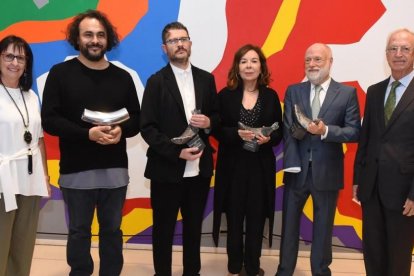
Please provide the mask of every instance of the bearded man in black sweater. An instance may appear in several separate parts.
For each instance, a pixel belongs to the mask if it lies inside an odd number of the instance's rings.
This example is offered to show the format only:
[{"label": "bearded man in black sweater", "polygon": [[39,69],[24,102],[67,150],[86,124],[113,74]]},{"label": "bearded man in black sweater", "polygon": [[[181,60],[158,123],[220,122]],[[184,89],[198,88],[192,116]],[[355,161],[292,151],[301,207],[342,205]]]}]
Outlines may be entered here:
[{"label": "bearded man in black sweater", "polygon": [[[67,246],[67,261],[71,269],[70,275],[91,275],[93,271],[93,261],[90,254],[91,238],[91,225],[96,207],[99,226],[100,275],[120,275],[123,265],[121,220],[122,222],[122,210],[126,196],[127,186],[129,182],[126,138],[134,136],[139,133],[139,117],[140,109],[136,89],[129,73],[107,61],[104,57],[105,52],[110,50],[118,44],[119,40],[113,26],[103,13],[93,10],[77,15],[68,27],[67,41],[76,49],[80,51],[78,57],[53,66],[48,76],[43,95],[42,114],[42,126],[47,133],[59,137],[60,155],[60,172],[59,183],[69,214],[69,232]],[[112,112],[126,107],[130,117],[129,120],[113,126],[95,125],[81,120],[84,109],[105,112]]]}]

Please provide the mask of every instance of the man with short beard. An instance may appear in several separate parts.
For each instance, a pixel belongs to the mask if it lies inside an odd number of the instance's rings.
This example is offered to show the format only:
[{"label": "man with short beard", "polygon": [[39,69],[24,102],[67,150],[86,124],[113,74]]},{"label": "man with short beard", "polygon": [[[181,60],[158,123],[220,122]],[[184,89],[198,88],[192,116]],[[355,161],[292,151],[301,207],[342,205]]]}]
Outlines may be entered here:
[{"label": "man with short beard", "polygon": [[[219,123],[217,93],[213,75],[192,65],[190,59],[192,45],[187,28],[181,22],[173,22],[166,25],[162,32],[162,48],[169,60],[168,64],[148,79],[144,93],[142,104],[141,129],[142,136],[149,146],[147,153],[148,160],[145,171],[145,177],[151,179],[151,204],[153,211],[153,230],[152,235],[154,268],[157,276],[171,276],[173,238],[178,212],[181,211],[183,228],[183,275],[188,276],[198,275],[201,267],[200,250],[201,230],[204,210],[209,190],[213,167],[212,148],[208,140],[209,135]],[[194,146],[180,145],[174,144],[171,139],[179,136],[190,126],[199,129],[198,134],[206,147],[202,150]]]},{"label": "man with short beard", "polygon": [[[284,109],[284,187],[282,223],[282,236],[280,248],[280,261],[276,275],[280,276],[293,275],[295,269],[298,251],[300,221],[304,205],[310,195],[313,201],[313,235],[311,251],[311,265],[312,275],[332,275],[329,266],[332,261],[332,233],[338,193],[344,187],[343,154],[342,143],[355,142],[359,139],[360,125],[360,118],[359,107],[355,88],[338,83],[330,77],[330,69],[333,61],[331,49],[325,44],[316,43],[310,46],[305,53],[305,71],[308,81],[289,86],[285,94]],[[296,106],[311,120],[306,129],[303,137],[295,134],[299,124],[294,111]]]},{"label": "man with short beard", "polygon": [[[140,109],[136,89],[129,73],[104,59],[105,52],[118,45],[119,40],[114,28],[105,15],[97,11],[90,10],[75,17],[68,27],[67,40],[79,53],[78,57],[53,66],[47,78],[43,95],[42,116],[42,125],[45,131],[52,135],[59,137],[60,155],[60,173],[59,184],[66,204],[68,208],[69,230],[67,245],[67,262],[71,268],[70,275],[92,275],[94,266],[90,253],[91,239],[91,226],[96,208],[99,227],[100,275],[120,275],[123,264],[122,248],[123,242],[121,229],[122,211],[129,181],[126,145],[126,138],[134,136],[139,133],[139,115]],[[110,126],[104,125],[96,125],[80,120],[85,109],[96,111],[112,112],[126,107],[130,117],[127,121]]]}]

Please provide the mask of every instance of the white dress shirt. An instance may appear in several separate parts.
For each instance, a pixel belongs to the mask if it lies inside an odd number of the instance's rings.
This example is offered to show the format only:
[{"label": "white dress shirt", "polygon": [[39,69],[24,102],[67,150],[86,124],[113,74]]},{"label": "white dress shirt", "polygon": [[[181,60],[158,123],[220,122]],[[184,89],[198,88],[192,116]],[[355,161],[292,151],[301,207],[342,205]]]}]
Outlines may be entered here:
[{"label": "white dress shirt", "polygon": [[[189,122],[192,115],[192,111],[196,108],[194,84],[191,67],[191,64],[184,70],[178,67],[177,67],[170,63],[178,85],[183,103],[187,120]],[[186,160],[186,165],[184,173],[184,177],[193,177],[199,175],[199,159],[191,161]]]}]

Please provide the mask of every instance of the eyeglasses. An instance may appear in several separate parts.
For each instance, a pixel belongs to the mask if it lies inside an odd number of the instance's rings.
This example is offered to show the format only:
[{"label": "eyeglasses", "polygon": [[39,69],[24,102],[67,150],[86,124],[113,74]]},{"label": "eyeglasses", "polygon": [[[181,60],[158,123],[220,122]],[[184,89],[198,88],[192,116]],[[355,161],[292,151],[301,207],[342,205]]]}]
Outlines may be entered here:
[{"label": "eyeglasses", "polygon": [[392,54],[396,54],[398,51],[399,49],[402,54],[407,54],[411,53],[412,50],[413,49],[407,46],[392,46],[388,48],[387,47],[387,52]]},{"label": "eyeglasses", "polygon": [[20,55],[16,55],[9,53],[4,53],[3,55],[2,53],[3,60],[7,62],[13,62],[13,61],[16,57],[17,62],[21,64],[25,64],[27,60],[26,57],[27,56]]},{"label": "eyeglasses", "polygon": [[184,43],[190,41],[190,37],[180,37],[182,38],[178,38],[170,39],[165,41],[165,44],[174,45],[178,44],[178,42]]},{"label": "eyeglasses", "polygon": [[307,57],[305,60],[305,64],[309,65],[313,60],[315,62],[313,63],[320,64],[322,63],[326,60],[320,57]]}]

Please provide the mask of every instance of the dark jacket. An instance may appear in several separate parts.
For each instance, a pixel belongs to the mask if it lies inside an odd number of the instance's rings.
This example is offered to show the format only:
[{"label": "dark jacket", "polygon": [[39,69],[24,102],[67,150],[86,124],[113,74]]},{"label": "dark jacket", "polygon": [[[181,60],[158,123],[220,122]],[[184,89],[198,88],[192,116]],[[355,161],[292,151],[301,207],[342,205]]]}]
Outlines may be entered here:
[{"label": "dark jacket", "polygon": [[[181,95],[174,74],[169,64],[163,68],[148,79],[144,93],[141,111],[141,119],[140,124],[142,137],[149,145],[147,152],[148,159],[144,175],[146,178],[160,182],[171,182],[176,183],[182,180],[185,168],[186,160],[179,158],[180,152],[185,145],[177,145],[172,143],[170,139],[179,136],[187,128],[188,124]],[[214,77],[213,75],[192,65],[192,72],[194,83],[195,92],[196,108],[201,110],[201,113],[209,117],[211,124],[210,130],[214,130],[219,123],[218,110],[217,94]],[[209,132],[204,130],[200,130],[199,134],[206,146],[200,160],[200,175],[204,177],[211,177],[213,174],[213,161],[212,154],[213,150],[208,141]]]},{"label": "dark jacket", "polygon": [[[224,88],[219,94],[219,99],[221,126],[214,134],[217,138],[219,142],[219,147],[216,168],[215,184],[214,205],[213,237],[216,245],[218,245],[221,217],[222,213],[226,212],[226,196],[232,177],[234,170],[234,166],[244,150],[242,147],[243,141],[238,134],[238,123],[240,119],[240,111],[242,104],[243,93],[242,88],[237,89],[234,91]],[[266,203],[266,216],[269,220],[269,234],[271,235],[273,231],[275,200],[275,157],[272,146],[278,145],[282,138],[282,113],[278,96],[274,90],[266,87],[260,87],[259,91],[262,102],[262,110],[259,121],[261,126],[270,126],[275,122],[279,122],[279,129],[270,135],[271,139],[268,143],[261,145],[257,153],[260,157],[260,165],[264,173],[263,178],[265,182],[267,198]],[[273,240],[269,238],[270,246]]]},{"label": "dark jacket", "polygon": [[407,198],[414,200],[414,80],[412,80],[397,105],[387,125],[385,125],[384,116],[384,103],[385,95],[389,79],[388,79],[369,87],[367,91],[367,97],[365,111],[360,140],[355,162],[354,175],[354,184],[358,185],[358,199],[362,202],[367,201],[371,196],[376,185],[378,188],[378,193],[384,206],[392,210],[401,211]]}]

